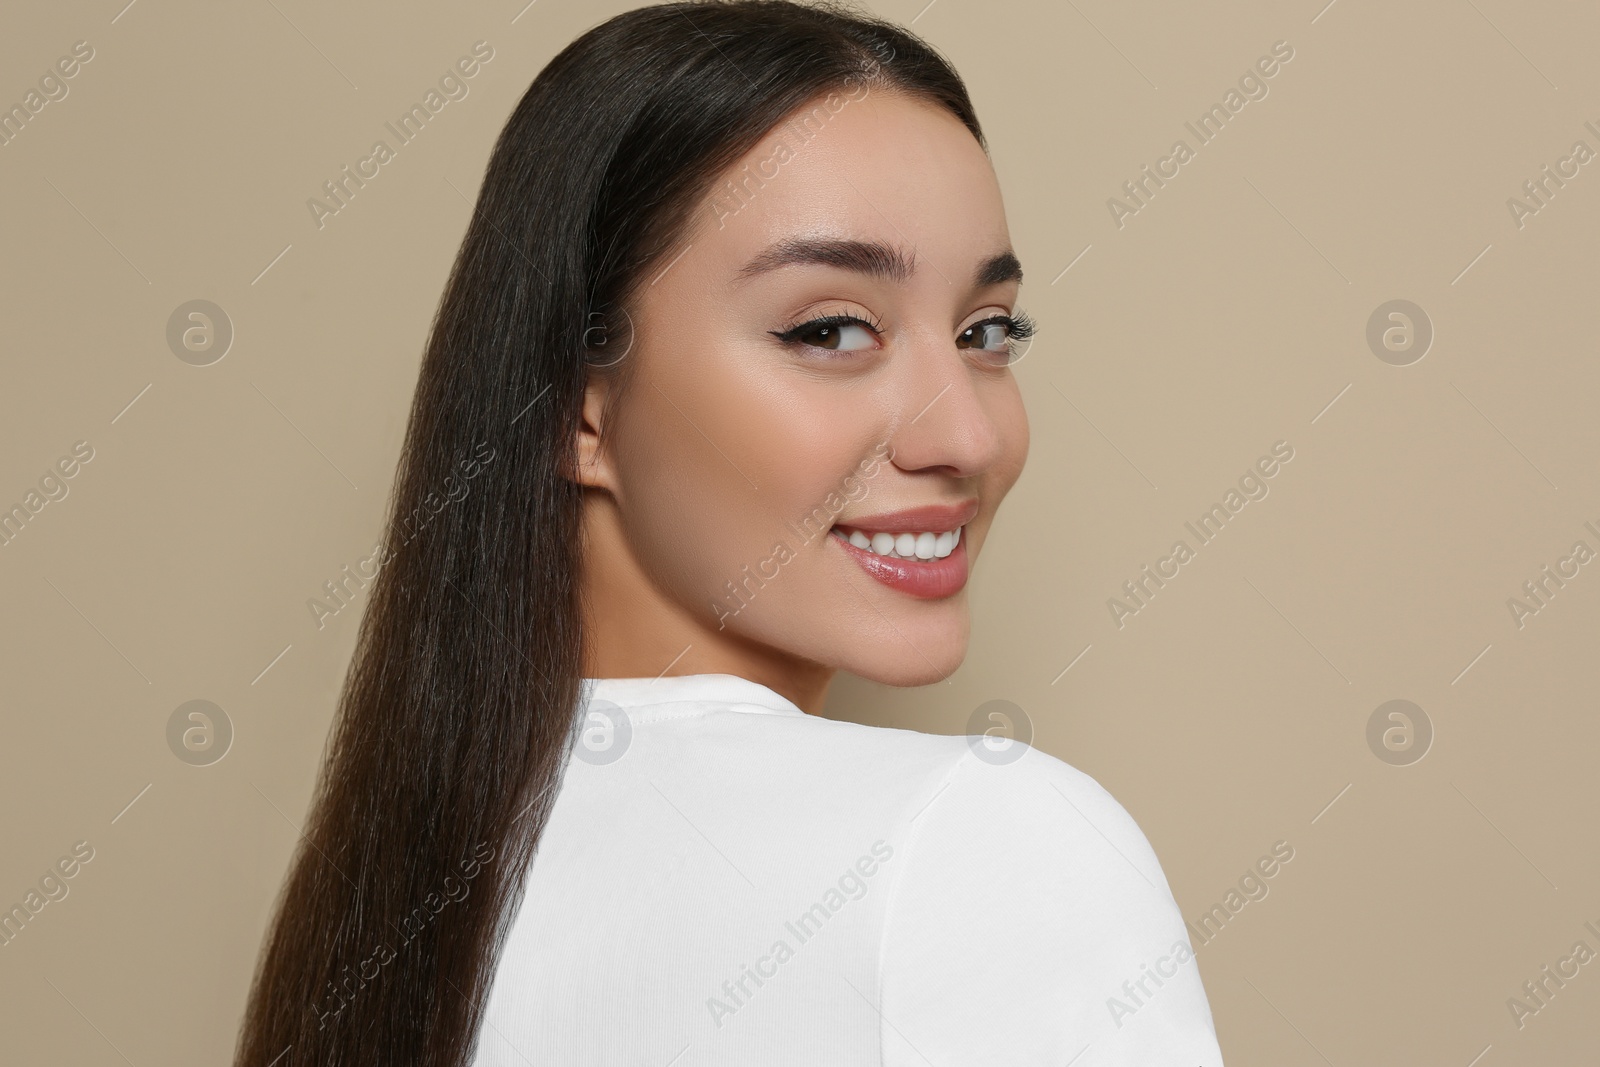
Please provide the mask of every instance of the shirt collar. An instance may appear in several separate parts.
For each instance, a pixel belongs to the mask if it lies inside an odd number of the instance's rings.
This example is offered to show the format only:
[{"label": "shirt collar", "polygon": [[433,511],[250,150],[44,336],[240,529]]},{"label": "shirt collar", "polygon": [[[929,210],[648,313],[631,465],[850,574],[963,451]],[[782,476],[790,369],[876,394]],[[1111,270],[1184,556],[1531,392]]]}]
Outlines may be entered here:
[{"label": "shirt collar", "polygon": [[585,705],[596,699],[604,699],[626,709],[640,708],[654,704],[707,702],[730,705],[741,711],[797,716],[807,715],[802,709],[767,686],[735,675],[720,673],[705,673],[678,676],[583,679],[582,683],[586,692]]}]

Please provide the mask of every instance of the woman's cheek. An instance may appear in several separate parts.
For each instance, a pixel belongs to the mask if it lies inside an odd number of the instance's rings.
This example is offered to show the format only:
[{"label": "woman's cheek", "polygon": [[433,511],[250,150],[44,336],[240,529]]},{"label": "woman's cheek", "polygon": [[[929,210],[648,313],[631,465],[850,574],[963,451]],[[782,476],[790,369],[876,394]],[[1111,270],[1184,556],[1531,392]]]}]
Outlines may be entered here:
[{"label": "woman's cheek", "polygon": [[1020,392],[1014,381],[1007,402],[998,422],[1005,436],[1004,460],[1001,464],[1002,492],[1008,491],[1020,476],[1029,452],[1031,435],[1027,414]]}]

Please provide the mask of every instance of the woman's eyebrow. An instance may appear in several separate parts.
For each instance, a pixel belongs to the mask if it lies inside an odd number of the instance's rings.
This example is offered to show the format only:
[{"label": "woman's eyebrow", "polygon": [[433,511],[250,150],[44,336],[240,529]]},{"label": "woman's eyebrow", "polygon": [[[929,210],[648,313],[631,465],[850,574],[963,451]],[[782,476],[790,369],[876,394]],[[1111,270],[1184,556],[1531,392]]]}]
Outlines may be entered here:
[{"label": "woman's eyebrow", "polygon": [[1017,256],[1010,249],[993,255],[981,263],[975,273],[973,287],[979,289],[1011,281],[1022,282],[1023,270]]},{"label": "woman's eyebrow", "polygon": [[[915,269],[915,257],[882,242],[837,238],[787,238],[774,243],[735,272],[735,281],[743,281],[760,274],[792,265],[811,264],[831,266],[901,283],[910,279]],[[979,265],[974,274],[973,288],[982,288],[1010,281],[1021,281],[1023,274],[1020,262],[1010,249],[990,256]]]}]

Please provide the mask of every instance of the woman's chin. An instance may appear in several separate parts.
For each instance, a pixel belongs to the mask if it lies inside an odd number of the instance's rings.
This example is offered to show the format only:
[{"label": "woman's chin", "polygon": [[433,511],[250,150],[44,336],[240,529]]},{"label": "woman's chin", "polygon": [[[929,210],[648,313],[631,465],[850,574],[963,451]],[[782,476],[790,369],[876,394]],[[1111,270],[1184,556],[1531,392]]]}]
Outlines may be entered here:
[{"label": "woman's chin", "polygon": [[847,662],[839,664],[842,669],[867,680],[894,687],[917,687],[944,681],[962,665],[968,651],[968,635],[964,614],[959,626],[953,625],[948,633],[932,635],[925,633],[919,635],[909,630],[902,636],[893,636],[886,642],[873,639],[877,647],[858,649]]},{"label": "woman's chin", "polygon": [[851,669],[851,673],[880,684],[898,688],[912,688],[934,684],[945,680],[960,666],[965,656],[951,658],[947,664],[935,659],[930,663],[919,659],[916,664],[902,661],[881,664],[881,669]]}]

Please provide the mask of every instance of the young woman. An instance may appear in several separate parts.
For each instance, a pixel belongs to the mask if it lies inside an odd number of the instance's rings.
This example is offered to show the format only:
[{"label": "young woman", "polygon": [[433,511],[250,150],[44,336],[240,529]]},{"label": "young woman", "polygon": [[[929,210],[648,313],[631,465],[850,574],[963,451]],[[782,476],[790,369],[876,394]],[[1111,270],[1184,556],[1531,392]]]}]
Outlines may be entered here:
[{"label": "young woman", "polygon": [[924,43],[896,27],[833,7],[742,0],[663,4],[618,15],[572,42],[535,79],[498,140],[421,367],[383,558],[306,830],[268,938],[243,1025],[240,1065],[885,1064],[1221,1065],[1210,1014],[1182,919],[1150,846],[1123,808],[1088,776],[1028,746],[843,724],[817,716],[838,669],[898,687],[934,683],[957,669],[968,645],[967,577],[1028,451],[1027,419],[1011,366],[1032,327],[1015,306],[1022,276],[977,118],[958,75]]}]

